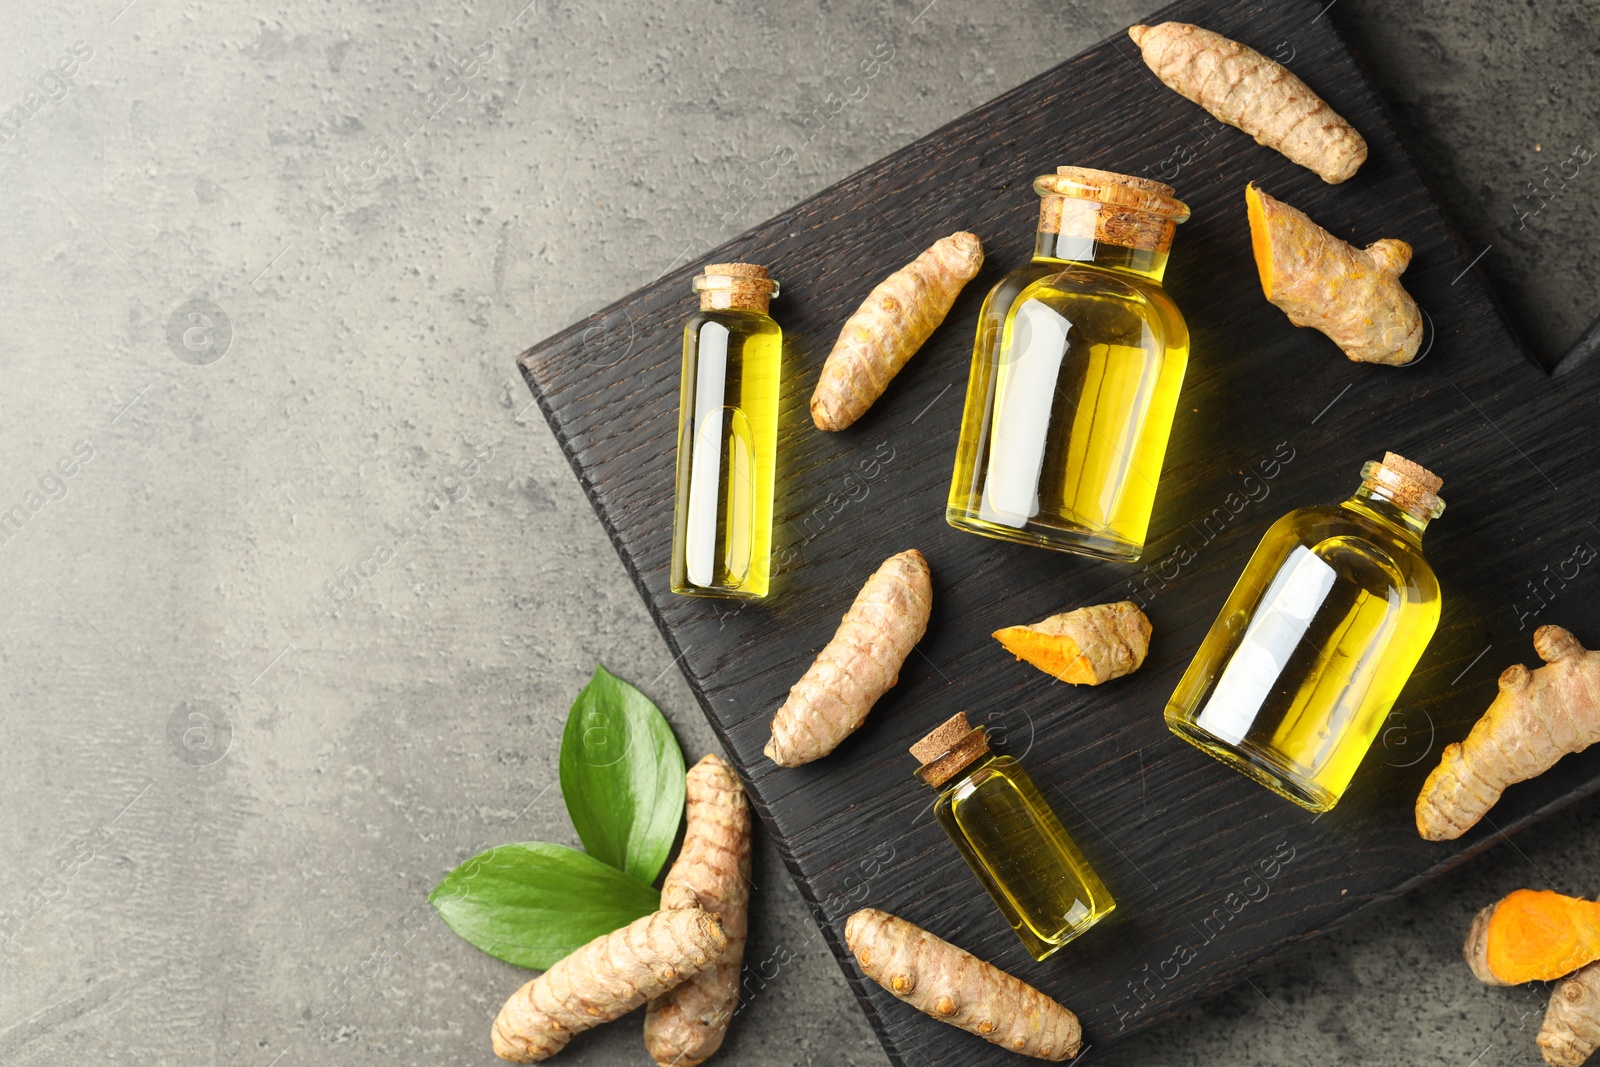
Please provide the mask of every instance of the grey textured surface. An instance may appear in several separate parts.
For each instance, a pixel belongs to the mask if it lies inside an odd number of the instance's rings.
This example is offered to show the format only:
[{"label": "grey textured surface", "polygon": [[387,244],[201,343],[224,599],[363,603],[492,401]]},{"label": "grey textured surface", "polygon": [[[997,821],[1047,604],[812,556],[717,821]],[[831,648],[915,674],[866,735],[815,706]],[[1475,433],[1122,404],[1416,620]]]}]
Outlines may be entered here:
[{"label": "grey textured surface", "polygon": [[[7,12],[0,104],[3,482],[0,569],[8,595],[0,612],[0,1063],[55,1064],[87,1054],[125,1064],[488,1063],[487,1018],[525,975],[480,954],[441,927],[423,898],[442,874],[483,845],[530,838],[575,843],[553,782],[564,709],[598,660],[644,687],[665,709],[691,759],[715,744],[511,364],[519,349],[1148,13],[1153,3],[825,2],[752,8],[678,0],[656,7],[507,2],[436,7],[342,0],[249,6],[169,0],[71,1]],[[1591,4],[1342,0],[1327,13],[1358,48],[1459,228],[1538,351],[1553,356],[1600,311],[1596,166],[1547,187],[1542,211],[1526,187],[1599,138],[1592,116],[1600,26]],[[1458,961],[1458,939],[1476,908],[1522,883],[1588,893],[1600,879],[1600,805],[1592,803],[1299,953],[1267,975],[1111,1053],[1112,1064],[1531,1063],[1543,991],[1480,989]],[[882,1064],[883,1057],[770,847],[759,845],[750,961],[795,956],[746,1004],[723,1055],[730,1064]],[[600,1065],[643,1062],[635,1019],[582,1038],[563,1060]],[[895,58],[870,84],[848,77],[884,42]]]}]

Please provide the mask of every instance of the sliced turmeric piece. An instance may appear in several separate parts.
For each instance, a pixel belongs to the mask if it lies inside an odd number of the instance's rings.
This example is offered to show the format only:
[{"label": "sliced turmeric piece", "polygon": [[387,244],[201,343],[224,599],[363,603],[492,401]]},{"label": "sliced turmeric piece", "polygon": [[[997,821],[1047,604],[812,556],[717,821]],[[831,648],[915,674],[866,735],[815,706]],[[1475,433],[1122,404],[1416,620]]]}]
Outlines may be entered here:
[{"label": "sliced turmeric piece", "polygon": [[864,584],[831,640],[791,691],[772,722],[772,736],[763,753],[781,766],[796,767],[827,755],[863,723],[875,702],[897,683],[900,667],[926,631],[932,604],[931,572],[922,554],[913,548],[889,558]]},{"label": "sliced turmeric piece", "polygon": [[1150,621],[1134,603],[1126,601],[1080,608],[1052,616],[1031,626],[1012,626],[993,632],[993,636],[1013,655],[1057,679],[1075,685],[1096,685],[1131,673],[1142,665],[1147,653],[1152,629]]},{"label": "sliced turmeric piece", "polygon": [[1301,80],[1282,65],[1229,38],[1189,24],[1168,21],[1155,26],[1135,25],[1128,32],[1146,63],[1162,82],[1227,124],[1237,128],[1296,163],[1316,172],[1324,181],[1334,185],[1351,177],[1367,158],[1367,146],[1359,133]]},{"label": "sliced turmeric piece", "polygon": [[1584,966],[1562,980],[1551,993],[1544,1018],[1536,1040],[1546,1062],[1553,1067],[1581,1067],[1600,1046],[1600,961]]},{"label": "sliced turmeric piece", "polygon": [[1516,985],[1534,981],[1553,981],[1600,958],[1600,903],[1572,897],[1550,891],[1521,889],[1509,894],[1498,903],[1480,911],[1470,927],[1463,954],[1476,977],[1489,985]]},{"label": "sliced turmeric piece", "polygon": [[546,1060],[564,1048],[575,1034],[618,1018],[716,963],[728,942],[715,916],[700,908],[676,906],[683,897],[663,891],[664,908],[587,943],[517,990],[504,1004],[492,1027],[493,1050],[501,1058],[518,1064]]},{"label": "sliced turmeric piece", "polygon": [[1294,325],[1312,327],[1324,333],[1353,361],[1402,365],[1414,359],[1424,336],[1421,310],[1398,280],[1411,259],[1411,245],[1396,239],[1380,239],[1363,250],[1355,248],[1317,225],[1305,213],[1274,199],[1251,183],[1245,191],[1255,261],[1266,299],[1285,312]]},{"label": "sliced turmeric piece", "polygon": [[981,242],[973,232],[958,232],[937,241],[914,260],[877,285],[846,322],[824,365],[809,406],[816,428],[826,431],[843,430],[855,422],[883,393],[892,379],[942,322],[962,288],[977,275],[985,259]]},{"label": "sliced turmeric piece", "polygon": [[722,759],[711,753],[686,773],[686,827],[683,846],[663,882],[664,906],[696,905],[710,911],[719,921],[728,943],[713,965],[649,1002],[644,1025],[644,1040],[650,1056],[664,1067],[696,1067],[720,1049],[739,998],[739,983],[747,930],[751,853],[751,819],[741,780]]},{"label": "sliced turmeric piece", "polygon": [[1544,625],[1535,630],[1532,644],[1545,665],[1533,671],[1519,664],[1507,668],[1499,678],[1497,696],[1463,742],[1446,746],[1440,764],[1426,779],[1416,803],[1416,822],[1420,836],[1431,841],[1455,840],[1477,823],[1510,785],[1541,775],[1566,754],[1579,752],[1600,739],[1600,650],[1586,650],[1573,634],[1558,625]]},{"label": "sliced turmeric piece", "polygon": [[845,939],[866,976],[929,1017],[965,1030],[1013,1052],[1050,1061],[1066,1061],[1079,1053],[1082,1031],[1077,1016],[1051,998],[1012,975],[947,942],[919,926],[881,910],[868,908],[854,912],[846,922]]}]

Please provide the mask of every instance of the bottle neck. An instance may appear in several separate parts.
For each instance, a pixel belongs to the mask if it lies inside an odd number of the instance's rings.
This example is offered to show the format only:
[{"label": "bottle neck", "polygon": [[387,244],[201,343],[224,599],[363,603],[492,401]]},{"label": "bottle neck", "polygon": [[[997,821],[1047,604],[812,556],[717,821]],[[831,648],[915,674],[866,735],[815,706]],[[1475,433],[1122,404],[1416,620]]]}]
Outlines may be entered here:
[{"label": "bottle neck", "polygon": [[1051,264],[1082,264],[1136,276],[1158,283],[1163,279],[1168,257],[1166,252],[1130,248],[1099,242],[1088,236],[1077,236],[1040,229],[1037,234],[1033,262]]},{"label": "bottle neck", "polygon": [[935,787],[938,792],[942,794],[960,788],[983,769],[999,758],[998,754],[991,751],[985,751],[954,772],[951,777]]},{"label": "bottle neck", "polygon": [[1430,520],[1428,515],[1401,507],[1382,488],[1363,484],[1342,506],[1376,520],[1399,533],[1408,540],[1419,544]]}]

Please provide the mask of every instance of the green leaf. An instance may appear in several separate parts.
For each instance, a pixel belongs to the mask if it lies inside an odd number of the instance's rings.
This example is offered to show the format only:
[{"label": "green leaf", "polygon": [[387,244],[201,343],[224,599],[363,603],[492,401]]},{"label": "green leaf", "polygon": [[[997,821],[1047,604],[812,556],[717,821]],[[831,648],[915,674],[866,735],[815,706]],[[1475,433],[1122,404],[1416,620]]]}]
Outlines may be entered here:
[{"label": "green leaf", "polygon": [[685,768],[682,753],[668,723],[655,706],[633,686],[600,667],[572,705],[564,730],[559,759],[560,785],[569,815],[588,854],[646,883],[653,883],[668,857],[682,818],[685,790]]},{"label": "green leaf", "polygon": [[594,938],[613,931],[659,908],[657,890],[582,852],[554,844],[533,842],[499,846],[473,857],[448,874],[427,898],[448,926],[462,938],[492,956],[523,968],[545,969]]}]

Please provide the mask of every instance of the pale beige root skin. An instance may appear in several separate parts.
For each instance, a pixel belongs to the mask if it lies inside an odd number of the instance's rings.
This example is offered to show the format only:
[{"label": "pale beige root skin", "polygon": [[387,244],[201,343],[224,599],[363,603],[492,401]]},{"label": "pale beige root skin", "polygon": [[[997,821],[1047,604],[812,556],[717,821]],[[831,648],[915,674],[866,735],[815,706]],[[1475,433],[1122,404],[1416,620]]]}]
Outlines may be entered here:
[{"label": "pale beige root skin", "polygon": [[688,891],[691,902],[717,916],[728,943],[714,965],[650,1001],[644,1023],[644,1040],[650,1056],[664,1067],[696,1067],[720,1049],[739,997],[739,984],[747,931],[751,853],[751,815],[741,782],[728,765],[716,755],[708,755],[688,771],[686,783],[686,829],[683,845],[663,884],[664,904],[679,904],[678,886]]},{"label": "pale beige root skin", "polygon": [[1545,1016],[1536,1040],[1545,1061],[1553,1067],[1581,1067],[1600,1046],[1600,962],[1588,964],[1559,982],[1550,996]]},{"label": "pale beige root skin", "polygon": [[[1088,606],[1052,616],[1030,626],[1005,628],[994,635],[1015,655],[1063,681],[1073,684],[1097,685],[1130,674],[1142,665],[1148,652],[1152,626],[1147,616],[1131,601]],[[1029,653],[1034,643],[1019,631],[1054,639],[1067,638],[1075,647],[1075,654],[1069,662],[1057,655],[1044,662]]]},{"label": "pale beige root skin", "polygon": [[517,990],[504,1004],[492,1028],[494,1053],[503,1059],[519,1063],[539,1062],[558,1053],[576,1034],[615,1019],[715,964],[728,943],[715,917],[698,907],[659,910],[584,945]]},{"label": "pale beige root skin", "polygon": [[1185,23],[1168,22],[1153,26],[1135,25],[1127,31],[1150,68],[1163,83],[1224,122],[1245,132],[1257,141],[1318,174],[1324,181],[1335,185],[1354,175],[1367,157],[1367,145],[1357,131],[1287,68],[1260,53],[1221,35]]},{"label": "pale beige root skin", "polygon": [[832,432],[849,427],[881,396],[893,378],[944,319],[962,288],[978,274],[985,257],[979,237],[969,232],[958,232],[937,241],[909,264],[878,284],[846,323],[824,365],[809,406],[816,428]]},{"label": "pale beige root skin", "polygon": [[1079,1053],[1082,1029],[1075,1014],[1030,985],[909,922],[877,909],[863,909],[852,914],[846,924],[845,939],[865,974],[900,999],[933,1018],[965,1030],[1012,1052],[1045,1060],[1064,1061]]},{"label": "pale beige root skin", "polygon": [[1488,962],[1488,934],[1490,922],[1495,910],[1495,904],[1480,910],[1473,919],[1463,946],[1463,957],[1474,975],[1484,984],[1492,986],[1503,986],[1508,985],[1495,976]]},{"label": "pale beige root skin", "polygon": [[1600,651],[1587,651],[1570,632],[1559,626],[1547,625],[1536,629],[1532,644],[1546,665],[1531,671],[1518,663],[1500,675],[1498,695],[1462,743],[1446,746],[1440,763],[1425,781],[1416,804],[1416,825],[1422,838],[1434,841],[1454,840],[1478,823],[1508,786],[1540,775],[1565,755],[1581,751],[1600,739]]},{"label": "pale beige root skin", "polygon": [[827,755],[862,724],[876,701],[895,684],[905,659],[926,631],[932,604],[931,572],[921,552],[911,548],[888,559],[864,584],[831,640],[789,694],[772,722],[772,737],[763,753],[781,766],[796,767]]},{"label": "pale beige root skin", "polygon": [[1324,333],[1353,361],[1403,366],[1415,358],[1424,334],[1421,310],[1398,280],[1411,258],[1411,246],[1397,239],[1382,239],[1360,250],[1323,229],[1299,210],[1272,198],[1253,184],[1246,189],[1252,240],[1264,295],[1297,326],[1312,327]]}]

